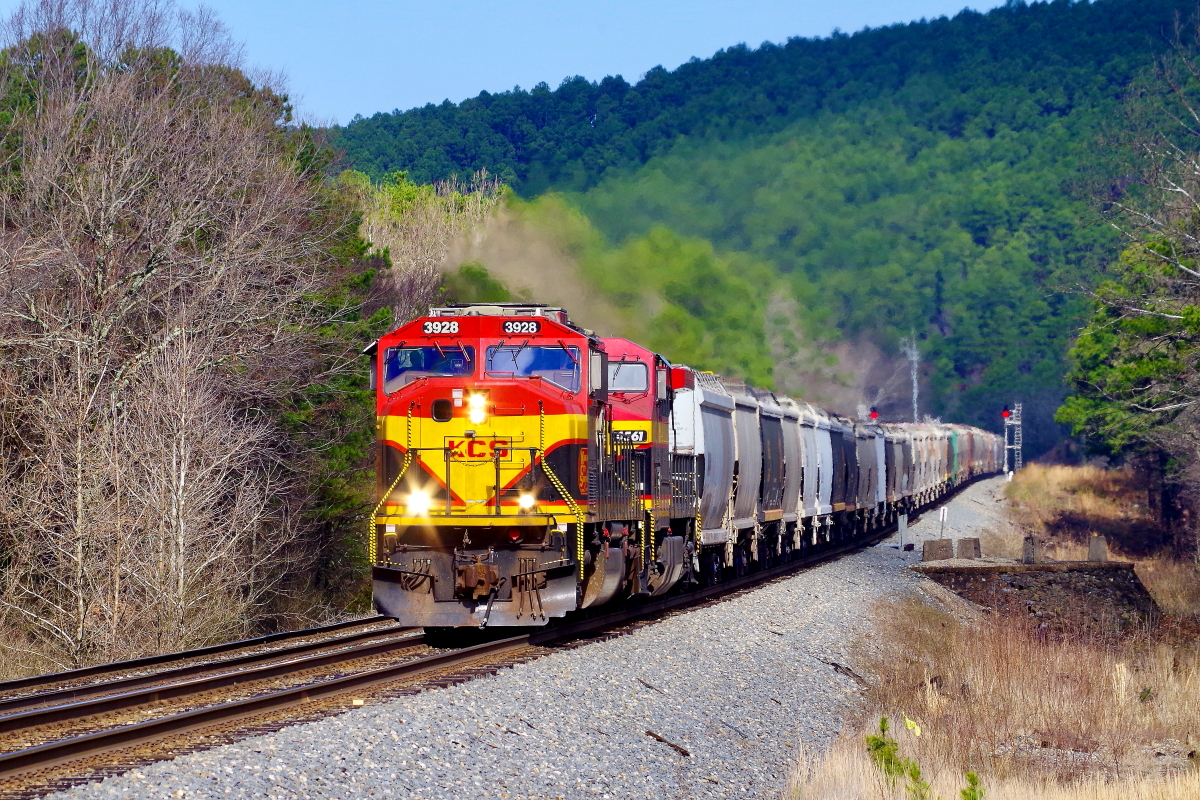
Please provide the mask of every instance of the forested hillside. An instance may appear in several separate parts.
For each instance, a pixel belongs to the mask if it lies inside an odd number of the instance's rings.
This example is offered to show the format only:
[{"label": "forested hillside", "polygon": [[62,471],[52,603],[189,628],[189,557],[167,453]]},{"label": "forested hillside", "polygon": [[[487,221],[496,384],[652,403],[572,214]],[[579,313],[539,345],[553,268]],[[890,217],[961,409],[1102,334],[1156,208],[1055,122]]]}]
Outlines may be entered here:
[{"label": "forested hillside", "polygon": [[[611,294],[614,275],[632,275],[631,258],[670,239],[674,247],[709,248],[724,270],[721,303],[705,296],[705,281],[623,285],[620,291],[658,294],[686,329],[715,329],[741,318],[757,350],[741,359],[745,375],[761,371],[751,365],[774,362],[774,384],[803,395],[805,378],[779,350],[830,349],[838,342],[868,343],[895,354],[899,337],[916,333],[923,358],[922,411],[994,427],[1001,403],[1023,399],[1033,425],[1031,449],[1045,449],[1060,433],[1050,418],[1063,396],[1064,353],[1087,308],[1065,289],[1095,281],[1116,252],[1116,236],[1091,222],[1079,187],[1105,125],[1114,119],[1124,87],[1168,45],[1176,16],[1195,10],[1191,2],[1104,0],[1094,3],[1011,4],[986,14],[965,11],[955,17],[751,49],[741,45],[670,71],[655,68],[634,85],[613,76],[596,83],[573,77],[554,90],[545,85],[357,119],[335,135],[350,164],[376,178],[400,169],[420,183],[487,168],[529,199],[555,191],[605,237],[585,254],[591,279]],[[880,373],[865,379],[863,397],[899,418],[908,399]],[[782,293],[795,300],[785,334],[763,295]]]}]

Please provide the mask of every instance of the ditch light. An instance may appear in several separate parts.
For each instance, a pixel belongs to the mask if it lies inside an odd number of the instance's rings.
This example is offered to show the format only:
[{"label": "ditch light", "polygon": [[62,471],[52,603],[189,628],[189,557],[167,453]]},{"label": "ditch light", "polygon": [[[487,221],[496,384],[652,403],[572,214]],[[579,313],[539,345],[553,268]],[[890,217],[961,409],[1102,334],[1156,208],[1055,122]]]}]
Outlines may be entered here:
[{"label": "ditch light", "polygon": [[427,516],[431,505],[431,499],[428,493],[422,490],[415,490],[408,495],[406,502],[408,516],[414,516],[418,517]]}]

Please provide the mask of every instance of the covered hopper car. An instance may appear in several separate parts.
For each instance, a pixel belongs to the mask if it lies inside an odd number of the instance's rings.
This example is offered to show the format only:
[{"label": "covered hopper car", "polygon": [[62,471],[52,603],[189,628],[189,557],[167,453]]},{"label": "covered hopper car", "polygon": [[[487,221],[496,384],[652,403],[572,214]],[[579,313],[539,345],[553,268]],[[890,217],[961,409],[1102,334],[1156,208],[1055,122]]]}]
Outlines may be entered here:
[{"label": "covered hopper car", "polygon": [[997,435],[964,425],[882,423],[847,419],[794,399],[679,365],[629,340],[598,336],[571,323],[564,309],[527,304],[436,307],[368,346],[376,401],[378,502],[369,545],[377,609],[407,625],[431,627],[539,626],[578,610],[727,580],[794,557],[876,534],[970,480],[1000,471],[1004,445]]}]

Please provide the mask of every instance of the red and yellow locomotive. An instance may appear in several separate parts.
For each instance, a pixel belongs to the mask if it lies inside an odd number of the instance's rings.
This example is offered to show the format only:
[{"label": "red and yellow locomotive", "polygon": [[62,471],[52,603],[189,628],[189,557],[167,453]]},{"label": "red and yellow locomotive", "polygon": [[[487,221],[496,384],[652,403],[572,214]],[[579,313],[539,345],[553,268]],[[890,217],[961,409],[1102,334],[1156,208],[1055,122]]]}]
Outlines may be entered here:
[{"label": "red and yellow locomotive", "polygon": [[[371,551],[375,600],[380,612],[417,626],[539,625],[575,609],[609,601],[621,591],[656,594],[678,581],[686,567],[681,537],[670,537],[670,488],[665,437],[670,406],[665,387],[669,364],[626,341],[615,359],[607,351],[622,340],[603,340],[571,323],[563,310],[532,305],[440,307],[381,338],[368,349],[377,402],[379,504],[376,509]],[[643,538],[643,531],[662,527],[662,535]],[[609,373],[614,377],[613,403],[609,401]],[[694,499],[684,513],[694,517]]]}]

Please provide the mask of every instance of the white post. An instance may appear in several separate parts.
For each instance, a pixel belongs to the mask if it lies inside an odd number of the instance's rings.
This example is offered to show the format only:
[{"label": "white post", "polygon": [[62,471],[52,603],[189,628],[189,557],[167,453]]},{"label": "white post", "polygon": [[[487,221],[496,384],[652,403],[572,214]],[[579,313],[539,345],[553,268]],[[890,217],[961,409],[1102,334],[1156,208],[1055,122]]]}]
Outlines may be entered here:
[{"label": "white post", "polygon": [[1003,472],[1008,474],[1009,470],[1009,424],[1007,418],[1006,418],[1003,425],[1004,437],[1004,465]]}]

